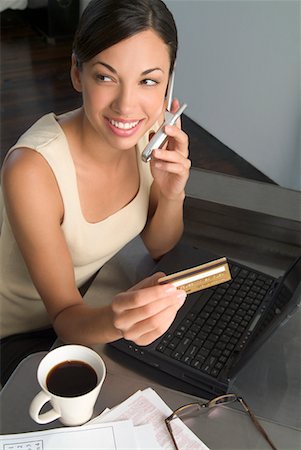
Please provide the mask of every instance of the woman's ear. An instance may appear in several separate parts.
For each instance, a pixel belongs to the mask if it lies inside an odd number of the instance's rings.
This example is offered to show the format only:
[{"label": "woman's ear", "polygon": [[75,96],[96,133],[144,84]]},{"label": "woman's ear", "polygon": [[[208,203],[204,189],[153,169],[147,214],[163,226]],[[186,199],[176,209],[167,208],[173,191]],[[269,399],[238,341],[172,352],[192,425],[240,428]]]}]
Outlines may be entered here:
[{"label": "woman's ear", "polygon": [[81,72],[78,66],[77,59],[74,53],[72,54],[71,65],[71,72],[70,70],[71,79],[74,89],[79,92],[82,92],[81,79]]}]

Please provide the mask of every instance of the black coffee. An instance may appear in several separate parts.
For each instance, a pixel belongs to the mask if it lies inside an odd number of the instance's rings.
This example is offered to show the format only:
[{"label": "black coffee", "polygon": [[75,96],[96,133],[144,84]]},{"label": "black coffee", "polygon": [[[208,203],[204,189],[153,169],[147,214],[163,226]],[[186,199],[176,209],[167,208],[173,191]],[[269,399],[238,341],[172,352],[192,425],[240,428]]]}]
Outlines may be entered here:
[{"label": "black coffee", "polygon": [[69,360],[61,363],[52,368],[47,377],[46,382],[48,390],[55,395],[63,397],[76,397],[87,393],[95,388],[97,384],[97,374],[93,368],[85,362],[73,360]]}]

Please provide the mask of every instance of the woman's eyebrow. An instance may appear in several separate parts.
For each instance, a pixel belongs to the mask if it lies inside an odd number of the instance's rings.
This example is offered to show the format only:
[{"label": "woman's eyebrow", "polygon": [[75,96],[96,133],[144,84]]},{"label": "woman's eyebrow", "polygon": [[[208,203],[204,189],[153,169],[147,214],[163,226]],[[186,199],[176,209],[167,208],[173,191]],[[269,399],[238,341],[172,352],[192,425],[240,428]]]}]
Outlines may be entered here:
[{"label": "woman's eyebrow", "polygon": [[[113,68],[113,67],[106,63],[102,61],[97,61],[92,65],[96,65],[98,64],[102,65],[108,69],[111,72],[115,74],[118,74],[117,70]],[[150,73],[154,71],[160,71],[163,73],[164,73],[163,69],[162,69],[159,67],[155,67],[146,70],[141,73],[142,76],[148,75]]]},{"label": "woman's eyebrow", "polygon": [[106,63],[101,61],[97,61],[92,65],[98,65],[98,64],[102,65],[108,69],[110,71],[115,74],[117,74],[116,68],[115,70],[113,67]]},{"label": "woman's eyebrow", "polygon": [[164,73],[163,69],[162,69],[159,67],[154,67],[156,68],[151,68],[144,71],[143,71],[141,75],[146,75],[154,71],[162,71],[160,72]]}]

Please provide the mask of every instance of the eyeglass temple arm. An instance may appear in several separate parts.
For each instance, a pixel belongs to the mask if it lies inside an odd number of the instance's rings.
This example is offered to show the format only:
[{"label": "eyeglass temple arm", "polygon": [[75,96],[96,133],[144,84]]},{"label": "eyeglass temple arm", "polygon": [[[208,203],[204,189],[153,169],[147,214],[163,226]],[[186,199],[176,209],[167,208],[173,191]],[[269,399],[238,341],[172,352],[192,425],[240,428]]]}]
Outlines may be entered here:
[{"label": "eyeglass temple arm", "polygon": [[170,436],[173,442],[175,449],[175,450],[179,450],[177,443],[174,436],[171,428],[170,421],[173,417],[173,414],[170,416],[166,419],[165,418],[165,423],[168,430]]},{"label": "eyeglass temple arm", "polygon": [[248,405],[243,399],[242,397],[237,397],[239,402],[240,402],[246,411],[249,415],[252,421],[261,434],[262,434],[273,450],[277,450],[277,449],[270,439],[266,432],[259,422],[255,415],[254,414],[250,409]]}]

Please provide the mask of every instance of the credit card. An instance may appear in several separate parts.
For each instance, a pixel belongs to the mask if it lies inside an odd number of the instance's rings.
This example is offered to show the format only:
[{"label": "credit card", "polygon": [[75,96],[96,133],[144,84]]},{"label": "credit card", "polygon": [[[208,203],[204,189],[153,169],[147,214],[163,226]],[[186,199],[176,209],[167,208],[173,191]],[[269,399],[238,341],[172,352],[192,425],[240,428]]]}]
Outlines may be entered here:
[{"label": "credit card", "polygon": [[158,280],[158,284],[164,284],[171,283],[179,289],[183,289],[188,294],[211,287],[212,286],[226,282],[231,280],[231,276],[227,260],[224,256],[223,258],[211,261],[207,263],[169,275],[162,277]]}]

